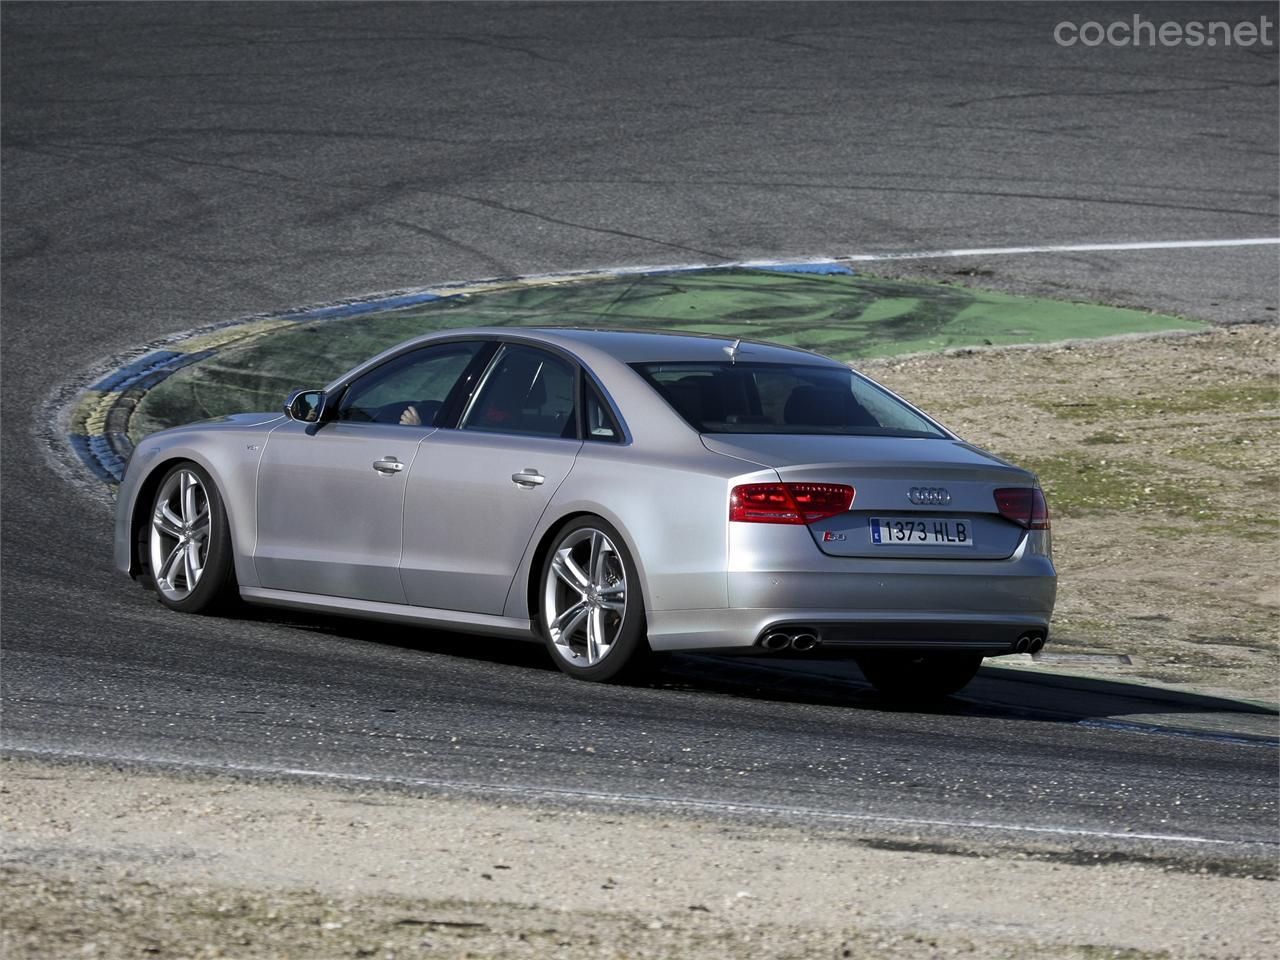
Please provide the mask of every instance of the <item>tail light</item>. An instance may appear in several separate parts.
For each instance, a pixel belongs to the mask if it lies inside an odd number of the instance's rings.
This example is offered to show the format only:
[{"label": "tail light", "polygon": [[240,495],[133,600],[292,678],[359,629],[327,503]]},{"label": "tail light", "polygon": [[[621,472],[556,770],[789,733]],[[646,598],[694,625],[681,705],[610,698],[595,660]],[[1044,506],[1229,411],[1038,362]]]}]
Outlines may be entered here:
[{"label": "tail light", "polygon": [[997,508],[1001,516],[1027,529],[1048,529],[1050,525],[1049,511],[1042,490],[1038,487],[1022,487],[1018,488],[1003,488],[994,490],[994,497]]},{"label": "tail light", "polygon": [[731,521],[743,522],[806,525],[848,511],[855,497],[855,489],[848,485],[816,483],[765,484],[736,485],[731,491],[729,517]]}]

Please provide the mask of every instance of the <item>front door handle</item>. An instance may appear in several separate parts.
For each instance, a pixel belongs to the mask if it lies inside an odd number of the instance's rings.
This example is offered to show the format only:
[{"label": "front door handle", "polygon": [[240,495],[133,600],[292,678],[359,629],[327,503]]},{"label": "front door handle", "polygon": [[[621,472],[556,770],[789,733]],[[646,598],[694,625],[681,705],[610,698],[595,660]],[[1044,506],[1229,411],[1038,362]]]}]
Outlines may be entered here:
[{"label": "front door handle", "polygon": [[392,475],[403,470],[405,465],[394,456],[388,456],[381,459],[374,461],[372,465],[373,469],[384,475]]},{"label": "front door handle", "polygon": [[511,477],[512,482],[525,489],[531,489],[545,482],[545,477],[534,468],[525,468],[523,471],[515,473]]}]

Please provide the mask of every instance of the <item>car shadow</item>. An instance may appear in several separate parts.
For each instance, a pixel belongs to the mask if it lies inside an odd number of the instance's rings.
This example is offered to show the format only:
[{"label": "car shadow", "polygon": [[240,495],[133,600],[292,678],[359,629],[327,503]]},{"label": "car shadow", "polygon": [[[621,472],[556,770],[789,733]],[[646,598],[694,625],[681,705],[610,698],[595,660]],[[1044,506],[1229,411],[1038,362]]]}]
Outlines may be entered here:
[{"label": "car shadow", "polygon": [[540,643],[466,633],[431,629],[405,624],[337,616],[320,613],[242,604],[222,614],[227,619],[272,624],[310,633],[486,663],[559,672]]},{"label": "car shadow", "polygon": [[[990,659],[961,693],[928,703],[893,700],[874,691],[852,660],[812,660],[696,654],[661,654],[626,684],[632,688],[722,695],[755,700],[902,713],[1013,718],[1051,722],[1091,721],[1274,743],[1280,723],[1280,712],[1268,705],[1172,689],[1137,682],[1006,667]],[[308,632],[483,663],[556,673],[557,669],[542,644],[302,612],[249,607],[229,613],[232,618],[268,622]]]},{"label": "car shadow", "polygon": [[688,655],[675,659],[659,682],[671,686],[688,685],[762,699],[859,706],[883,711],[1013,718],[1178,732],[1199,736],[1276,743],[1280,728],[1280,712],[1273,706],[1131,681],[1007,667],[989,658],[972,682],[957,694],[931,703],[902,702],[883,697],[872,688],[852,661],[809,661]]}]

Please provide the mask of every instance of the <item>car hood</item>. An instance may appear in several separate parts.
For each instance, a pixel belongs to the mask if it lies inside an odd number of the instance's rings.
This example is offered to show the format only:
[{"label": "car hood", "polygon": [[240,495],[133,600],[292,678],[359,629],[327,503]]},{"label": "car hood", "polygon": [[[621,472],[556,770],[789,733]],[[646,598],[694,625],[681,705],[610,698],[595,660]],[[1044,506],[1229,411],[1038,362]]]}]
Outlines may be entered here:
[{"label": "car hood", "polygon": [[213,430],[268,430],[286,420],[284,413],[260,412],[258,413],[239,413],[218,416],[169,427],[147,436],[144,440],[153,440]]},{"label": "car hood", "polygon": [[256,425],[284,419],[284,415],[279,412],[258,412],[254,413],[238,413],[209,418],[196,422],[200,424],[225,424]]}]

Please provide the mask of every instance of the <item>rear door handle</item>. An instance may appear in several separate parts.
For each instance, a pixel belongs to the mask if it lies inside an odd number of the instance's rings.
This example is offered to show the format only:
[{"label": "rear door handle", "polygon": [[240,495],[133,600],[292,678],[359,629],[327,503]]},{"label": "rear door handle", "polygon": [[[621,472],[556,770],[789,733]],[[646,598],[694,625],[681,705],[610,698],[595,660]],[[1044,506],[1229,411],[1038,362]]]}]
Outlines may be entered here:
[{"label": "rear door handle", "polygon": [[381,459],[374,461],[372,465],[373,469],[384,475],[391,475],[399,472],[403,470],[405,465],[394,456],[388,456]]},{"label": "rear door handle", "polygon": [[522,471],[516,473],[511,476],[511,480],[520,487],[527,489],[531,489],[545,482],[545,477],[534,468],[526,468]]}]

